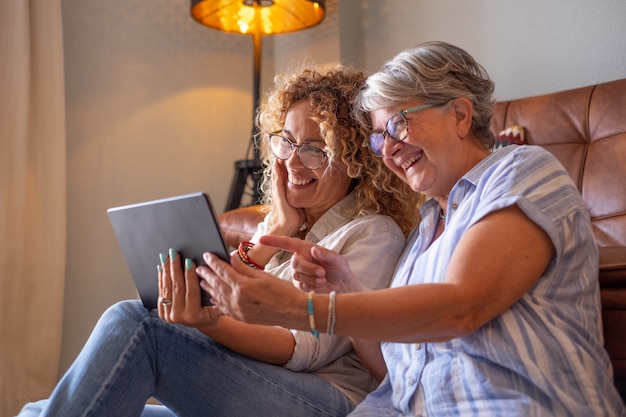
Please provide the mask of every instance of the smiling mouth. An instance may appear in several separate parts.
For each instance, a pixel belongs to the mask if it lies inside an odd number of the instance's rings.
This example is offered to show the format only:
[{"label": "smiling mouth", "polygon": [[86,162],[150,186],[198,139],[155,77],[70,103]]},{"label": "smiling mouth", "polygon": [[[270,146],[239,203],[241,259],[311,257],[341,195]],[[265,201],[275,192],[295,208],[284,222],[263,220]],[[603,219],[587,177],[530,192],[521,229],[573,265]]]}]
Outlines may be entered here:
[{"label": "smiling mouth", "polygon": [[311,178],[305,179],[301,179],[290,177],[288,181],[292,184],[299,186],[307,185],[308,184],[313,182],[315,180]]},{"label": "smiling mouth", "polygon": [[421,159],[422,154],[419,154],[421,155],[411,157],[400,165],[400,167],[404,170],[408,169],[408,168],[416,162]]}]

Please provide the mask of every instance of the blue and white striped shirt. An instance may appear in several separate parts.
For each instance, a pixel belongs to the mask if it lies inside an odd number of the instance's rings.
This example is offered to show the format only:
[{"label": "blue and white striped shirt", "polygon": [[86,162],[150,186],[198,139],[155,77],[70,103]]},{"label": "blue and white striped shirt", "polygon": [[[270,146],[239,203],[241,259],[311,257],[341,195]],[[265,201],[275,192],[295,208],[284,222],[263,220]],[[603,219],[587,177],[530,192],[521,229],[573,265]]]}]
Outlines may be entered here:
[{"label": "blue and white striped shirt", "polygon": [[505,312],[471,334],[440,343],[383,343],[382,347],[388,369],[387,379],[356,408],[350,416],[508,416],[625,416],[626,412],[612,381],[611,365],[603,344],[598,276],[598,256],[588,213],[581,197],[564,168],[549,152],[534,146],[509,146],[490,155],[459,180],[449,194],[445,232],[428,247],[438,219],[439,207],[432,199],[422,207],[423,221],[410,237],[395,274],[391,287],[443,282],[448,264],[463,233],[490,212],[516,205],[549,235],[557,252],[546,271],[530,290]]}]

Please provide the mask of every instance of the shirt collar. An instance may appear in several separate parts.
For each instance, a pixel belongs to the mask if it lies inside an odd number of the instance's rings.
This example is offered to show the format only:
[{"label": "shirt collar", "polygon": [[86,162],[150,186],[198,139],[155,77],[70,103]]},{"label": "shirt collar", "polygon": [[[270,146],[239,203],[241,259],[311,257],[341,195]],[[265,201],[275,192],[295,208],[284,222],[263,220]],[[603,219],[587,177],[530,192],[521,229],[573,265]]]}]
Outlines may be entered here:
[{"label": "shirt collar", "polygon": [[[489,155],[480,161],[465,174],[457,182],[450,191],[451,196],[460,183],[464,181],[476,186],[480,179],[489,168],[507,156],[518,147],[514,145],[510,145],[493,152]],[[431,196],[423,205],[421,209],[422,218],[426,219],[433,210],[439,210],[439,205]]]},{"label": "shirt collar", "polygon": [[321,238],[329,234],[336,229],[352,220],[352,216],[348,216],[348,211],[356,206],[356,199],[354,191],[352,191],[329,209],[316,221],[305,237],[304,239],[317,243]]}]

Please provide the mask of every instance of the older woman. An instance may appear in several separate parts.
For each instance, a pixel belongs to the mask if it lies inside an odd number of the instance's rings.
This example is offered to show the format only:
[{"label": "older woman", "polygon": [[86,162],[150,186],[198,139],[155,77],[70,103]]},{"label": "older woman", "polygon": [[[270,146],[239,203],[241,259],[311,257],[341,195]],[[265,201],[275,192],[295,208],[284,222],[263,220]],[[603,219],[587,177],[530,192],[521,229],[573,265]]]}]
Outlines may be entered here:
[{"label": "older woman", "polygon": [[355,102],[357,120],[371,132],[367,142],[372,152],[415,191],[432,197],[421,207],[422,222],[410,237],[392,281],[393,288],[364,293],[328,295],[322,286],[347,285],[360,277],[339,255],[310,243],[266,236],[260,241],[299,253],[293,259],[296,277],[304,287],[318,291],[308,298],[286,285],[274,285],[260,272],[252,273],[238,265],[232,267],[207,254],[208,268],[199,268],[204,287],[215,295],[221,310],[252,323],[279,324],[306,330],[311,322],[336,334],[381,340],[387,379],[350,414],[356,416],[623,416],[626,412],[611,379],[611,364],[603,347],[597,269],[598,256],[586,207],[566,171],[550,153],[536,146],[511,146],[490,153],[493,137],[488,129],[493,107],[493,84],[483,68],[464,50],[444,42],[430,42],[400,53],[370,78]]},{"label": "older woman", "polygon": [[[156,312],[147,311],[139,301],[122,302],[112,307],[104,314],[81,353],[48,400],[26,406],[20,415],[108,416],[158,415],[197,416],[344,416],[379,383],[358,357],[349,338],[279,327],[251,325],[219,314],[215,307],[201,307],[199,300],[200,285],[191,260],[180,261],[177,253],[162,254],[159,276],[161,301]],[[270,210],[256,235],[293,236],[341,253],[364,280],[335,290],[372,289],[386,287],[405,242],[405,236],[418,220],[416,207],[421,199],[383,166],[382,162],[362,146],[364,137],[350,113],[351,103],[366,78],[362,73],[348,68],[337,67],[327,70],[310,70],[282,79],[261,110],[259,121],[266,160],[265,185]],[[290,254],[260,244],[256,238],[239,246],[232,261],[251,269],[263,269],[274,276],[291,281]],[[143,407],[151,395],[168,407]],[[372,346],[355,341],[359,353],[367,354]]]}]

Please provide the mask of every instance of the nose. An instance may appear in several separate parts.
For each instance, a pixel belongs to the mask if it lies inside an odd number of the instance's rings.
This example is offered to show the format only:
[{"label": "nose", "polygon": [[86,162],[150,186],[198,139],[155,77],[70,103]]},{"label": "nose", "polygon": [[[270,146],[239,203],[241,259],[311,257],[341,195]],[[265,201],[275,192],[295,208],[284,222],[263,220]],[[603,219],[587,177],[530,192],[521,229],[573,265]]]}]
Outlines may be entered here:
[{"label": "nose", "polygon": [[402,145],[403,147],[403,142],[395,140],[390,137],[386,131],[384,134],[384,142],[382,148],[382,157],[385,158],[391,157]]},{"label": "nose", "polygon": [[304,167],[300,159],[298,150],[300,149],[294,145],[289,156],[285,161],[285,163],[287,166],[300,168]]}]

